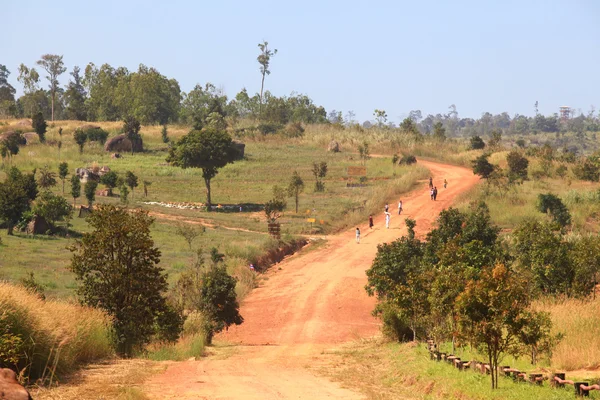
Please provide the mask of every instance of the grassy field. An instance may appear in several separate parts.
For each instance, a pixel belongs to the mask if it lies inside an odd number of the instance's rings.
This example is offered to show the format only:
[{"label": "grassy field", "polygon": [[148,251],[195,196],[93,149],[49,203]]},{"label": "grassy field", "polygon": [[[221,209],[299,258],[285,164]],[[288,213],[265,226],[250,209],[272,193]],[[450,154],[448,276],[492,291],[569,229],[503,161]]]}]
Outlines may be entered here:
[{"label": "grassy field", "polygon": [[[122,174],[129,170],[139,176],[140,186],[130,198],[130,206],[147,209],[156,219],[152,232],[156,245],[162,251],[161,266],[168,272],[170,282],[174,282],[183,268],[194,260],[197,247],[206,251],[215,246],[225,253],[230,271],[240,278],[249,262],[275,244],[268,236],[266,220],[262,212],[207,212],[150,205],[145,202],[204,202],[205,190],[200,170],[175,168],[165,163],[168,146],[161,141],[160,126],[144,126],[141,131],[146,151],[114,159],[97,143],[87,143],[81,155],[71,135],[82,123],[74,121],[55,121],[46,134],[47,145],[33,144],[22,147],[19,154],[4,162],[0,174],[0,180],[4,179],[5,169],[13,165],[25,171],[48,166],[56,173],[59,162],[66,161],[72,174],[77,167],[104,166]],[[263,204],[271,198],[273,185],[286,186],[293,171],[297,170],[304,181],[305,188],[299,199],[299,214],[294,213],[294,201],[289,197],[287,210],[280,220],[283,234],[288,236],[302,234],[325,234],[338,231],[363,220],[370,214],[378,210],[393,196],[410,190],[417,181],[426,177],[429,171],[419,166],[394,167],[389,158],[373,158],[366,162],[368,183],[366,187],[347,188],[347,183],[359,180],[347,177],[347,167],[361,165],[354,147],[344,147],[342,153],[329,153],[323,144],[308,137],[301,139],[283,139],[278,136],[246,140],[246,158],[223,168],[212,182],[214,204]],[[17,281],[32,271],[51,297],[66,297],[73,294],[77,284],[68,270],[70,253],[67,249],[74,239],[17,233],[13,238],[0,231],[0,278]],[[182,237],[175,233],[180,223],[206,226],[206,232],[196,239],[191,249]],[[329,173],[325,179],[325,192],[315,192],[312,163],[327,161]],[[174,140],[188,132],[188,127],[172,126],[168,130],[170,138]],[[122,123],[98,123],[112,136],[118,134]],[[83,219],[75,218],[71,221],[76,232],[85,232],[89,229]],[[119,197],[97,197],[97,203],[119,203]],[[14,124],[2,125],[0,131],[15,129],[31,130]],[[143,196],[141,181],[150,181],[147,198]],[[62,194],[61,181],[52,191]],[[69,198],[69,176],[66,183],[65,197]],[[56,144],[60,139],[63,143],[60,152]],[[313,224],[306,221],[310,217],[318,221]],[[240,292],[247,292],[249,288],[240,288]],[[85,201],[80,198],[77,205]],[[64,130],[60,137],[59,128]]]},{"label": "grassy field", "polygon": [[[551,389],[546,381],[542,387],[528,384],[516,384],[510,379],[500,378],[499,389],[491,390],[490,377],[471,371],[462,372],[443,362],[430,361],[428,353],[423,344],[407,343],[403,344],[379,342],[374,340],[352,344],[331,353],[330,363],[316,369],[320,373],[328,376],[347,387],[362,391],[368,399],[450,399],[513,400],[562,399],[575,397],[573,388]],[[533,371],[522,359],[516,364],[513,360],[505,359],[505,364],[518,366],[522,364],[523,371]],[[567,374],[569,379],[585,377],[585,373],[580,372],[576,374]],[[591,392],[590,398],[600,398],[600,392]]]}]

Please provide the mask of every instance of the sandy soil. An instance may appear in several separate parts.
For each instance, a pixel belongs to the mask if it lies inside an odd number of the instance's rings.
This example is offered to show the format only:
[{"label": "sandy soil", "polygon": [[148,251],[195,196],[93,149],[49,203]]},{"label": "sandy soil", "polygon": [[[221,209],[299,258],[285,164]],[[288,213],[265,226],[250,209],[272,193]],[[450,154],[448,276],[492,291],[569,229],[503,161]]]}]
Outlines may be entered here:
[{"label": "sandy soil", "polygon": [[[389,229],[385,228],[383,211],[374,217],[376,226],[371,231],[366,223],[360,227],[362,238],[360,244],[356,244],[354,229],[329,238],[327,245],[308,253],[291,257],[266,274],[262,286],[254,290],[242,304],[240,311],[246,322],[216,337],[217,348],[211,350],[214,354],[201,360],[171,364],[164,373],[156,376],[146,383],[144,390],[152,399],[364,399],[364,397],[322,377],[316,376],[306,368],[319,360],[323,352],[342,343],[376,335],[379,331],[379,321],[370,315],[376,300],[367,296],[364,287],[367,281],[365,271],[370,267],[379,243],[392,241],[406,233],[404,219],[409,216],[417,221],[417,233],[421,235],[428,231],[441,210],[450,206],[457,195],[469,189],[479,181],[469,169],[419,160],[420,164],[430,169],[439,192],[437,201],[431,201],[426,183],[403,197],[404,211],[401,216],[397,215],[397,199],[390,199],[391,224]],[[448,189],[443,188],[444,177],[449,182]]]}]

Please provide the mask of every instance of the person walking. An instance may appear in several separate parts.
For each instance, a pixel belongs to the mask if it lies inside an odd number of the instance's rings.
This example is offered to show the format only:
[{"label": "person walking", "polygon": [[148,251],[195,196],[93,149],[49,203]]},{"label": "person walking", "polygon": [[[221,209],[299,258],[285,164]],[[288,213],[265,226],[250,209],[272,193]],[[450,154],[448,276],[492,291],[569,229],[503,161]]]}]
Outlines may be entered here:
[{"label": "person walking", "polygon": [[385,205],[385,212],[387,213],[389,210],[389,205],[387,202]]},{"label": "person walking", "polygon": [[356,242],[357,244],[360,243],[360,230],[357,226],[356,231]]},{"label": "person walking", "polygon": [[448,188],[447,187],[447,183],[448,183],[446,179],[444,179],[444,189]]},{"label": "person walking", "polygon": [[437,194],[438,192],[437,187],[434,187],[433,192],[433,199],[435,202],[437,198]]},{"label": "person walking", "polygon": [[432,178],[431,176],[429,179],[429,187],[432,188],[433,187]]},{"label": "person walking", "polygon": [[369,228],[372,229],[374,225],[373,220],[373,218],[371,214],[369,217]]},{"label": "person walking", "polygon": [[434,200],[434,191],[433,186],[430,190],[430,196],[431,200]]},{"label": "person walking", "polygon": [[398,215],[400,215],[403,209],[403,205],[402,200],[399,200],[398,205]]},{"label": "person walking", "polygon": [[385,216],[386,229],[390,229],[389,228],[390,223],[391,215],[388,211],[387,213],[386,211]]}]

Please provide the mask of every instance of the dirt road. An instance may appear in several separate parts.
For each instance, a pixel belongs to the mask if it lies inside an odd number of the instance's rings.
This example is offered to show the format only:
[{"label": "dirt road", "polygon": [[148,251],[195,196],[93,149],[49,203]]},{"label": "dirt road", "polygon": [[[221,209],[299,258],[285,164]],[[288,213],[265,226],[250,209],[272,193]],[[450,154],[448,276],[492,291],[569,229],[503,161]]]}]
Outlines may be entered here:
[{"label": "dirt road", "polygon": [[[417,221],[417,233],[422,234],[428,230],[441,210],[450,206],[457,195],[467,190],[477,183],[478,179],[469,169],[419,160],[420,164],[430,169],[439,192],[437,201],[431,201],[426,183],[403,197],[404,211],[401,216],[397,215],[397,199],[390,199],[391,229],[385,229],[384,214],[374,216],[376,226],[371,231],[366,224],[360,226],[362,237],[360,244],[356,244],[354,230],[330,237],[326,247],[298,256],[291,257],[268,272],[263,285],[252,292],[240,307],[245,323],[216,338],[216,343],[230,343],[230,347],[217,347],[216,355],[200,360],[172,364],[163,374],[154,377],[144,388],[152,398],[161,399],[360,399],[364,397],[312,373],[306,367],[317,361],[323,351],[345,342],[377,335],[380,322],[370,315],[376,300],[367,296],[364,287],[367,281],[364,271],[370,267],[379,243],[392,241],[406,233],[404,219],[409,216]],[[443,188],[444,177],[449,182],[448,189]]]}]

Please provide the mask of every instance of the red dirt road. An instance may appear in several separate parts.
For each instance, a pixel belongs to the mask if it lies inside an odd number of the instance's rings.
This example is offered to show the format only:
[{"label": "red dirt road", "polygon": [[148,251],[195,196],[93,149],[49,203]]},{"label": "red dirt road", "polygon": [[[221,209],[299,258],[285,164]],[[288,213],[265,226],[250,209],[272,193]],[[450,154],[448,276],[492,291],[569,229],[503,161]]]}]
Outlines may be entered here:
[{"label": "red dirt road", "polygon": [[[360,399],[365,398],[324,378],[316,376],[305,368],[315,362],[323,351],[339,344],[361,338],[372,337],[378,333],[380,324],[371,314],[376,300],[367,296],[364,287],[367,281],[365,271],[370,267],[379,243],[392,241],[406,233],[404,219],[409,216],[417,221],[417,234],[423,234],[428,231],[440,211],[450,206],[457,195],[469,189],[479,181],[469,169],[419,160],[420,164],[430,169],[439,192],[437,201],[430,201],[428,188],[425,183],[409,194],[402,196],[404,211],[401,216],[397,215],[397,199],[390,199],[391,224],[389,229],[385,228],[383,211],[375,217],[375,229],[369,229],[367,224],[360,226],[362,237],[360,244],[355,243],[354,229],[331,237],[324,247],[287,259],[267,273],[265,282],[250,294],[240,307],[245,323],[217,337],[217,343],[232,343],[231,347],[218,347],[215,355],[201,360],[173,364],[162,374],[155,377],[146,385],[145,390],[152,398],[203,399]],[[444,177],[449,182],[448,189],[443,188]]]}]

